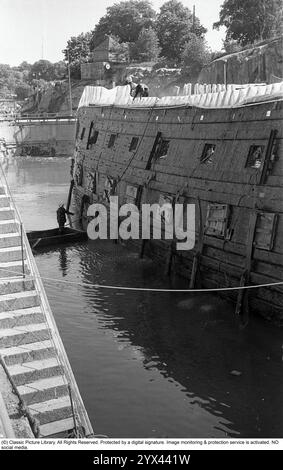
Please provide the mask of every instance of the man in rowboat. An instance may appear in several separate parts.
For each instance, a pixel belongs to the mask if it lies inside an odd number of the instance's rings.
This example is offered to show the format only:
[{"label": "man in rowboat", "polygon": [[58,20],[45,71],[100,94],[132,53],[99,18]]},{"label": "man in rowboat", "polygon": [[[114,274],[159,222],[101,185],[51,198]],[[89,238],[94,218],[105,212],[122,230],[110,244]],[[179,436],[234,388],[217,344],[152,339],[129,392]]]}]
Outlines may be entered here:
[{"label": "man in rowboat", "polygon": [[64,203],[60,203],[56,213],[57,213],[57,220],[59,227],[59,232],[60,234],[64,232],[64,228],[66,221],[66,214],[69,215],[74,215],[73,213],[66,210],[64,206]]}]

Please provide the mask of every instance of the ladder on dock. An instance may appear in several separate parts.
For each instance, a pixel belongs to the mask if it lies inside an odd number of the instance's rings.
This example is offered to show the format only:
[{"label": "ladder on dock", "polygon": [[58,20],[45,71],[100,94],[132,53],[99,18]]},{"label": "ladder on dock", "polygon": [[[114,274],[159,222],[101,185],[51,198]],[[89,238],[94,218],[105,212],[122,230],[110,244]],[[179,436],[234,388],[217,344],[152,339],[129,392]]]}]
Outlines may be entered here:
[{"label": "ladder on dock", "polygon": [[[50,308],[38,270],[23,227],[22,221],[15,204],[7,182],[5,174],[0,163],[0,358],[2,366],[6,372],[25,413],[28,418],[35,436],[43,438],[58,437],[86,437],[94,434],[62,342]],[[16,429],[20,409],[16,414],[14,409],[9,416]]]}]

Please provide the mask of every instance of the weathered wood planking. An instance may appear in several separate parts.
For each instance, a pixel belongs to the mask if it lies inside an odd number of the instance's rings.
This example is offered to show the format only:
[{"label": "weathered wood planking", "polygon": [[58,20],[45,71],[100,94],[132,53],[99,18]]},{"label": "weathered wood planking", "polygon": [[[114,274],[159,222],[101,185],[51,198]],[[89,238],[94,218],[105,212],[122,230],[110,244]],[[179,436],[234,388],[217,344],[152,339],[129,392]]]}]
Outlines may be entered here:
[{"label": "weathered wood planking", "polygon": [[[77,207],[81,207],[82,195],[87,194],[91,200],[103,200],[106,177],[114,178],[117,183],[115,192],[123,203],[127,201],[126,191],[128,185],[141,189],[141,203],[157,203],[161,194],[174,197],[182,189],[182,201],[193,204],[199,200],[202,216],[202,226],[205,226],[207,210],[210,204],[226,204],[229,208],[229,236],[224,237],[204,235],[202,251],[199,260],[201,282],[204,287],[238,286],[244,269],[249,266],[251,283],[255,284],[282,281],[283,275],[283,150],[282,103],[276,100],[237,108],[217,109],[205,109],[188,106],[155,109],[97,106],[79,108],[78,118],[81,131],[85,127],[84,137],[80,141],[80,132],[76,141],[76,165],[81,165],[83,174],[96,173],[96,183],[95,194],[88,189],[85,177],[81,184],[75,184],[75,198]],[[144,245],[145,254],[150,255],[161,264],[166,263],[170,249],[171,269],[189,281],[197,248],[188,252],[179,252],[172,248],[172,242],[161,240],[150,241]],[[282,306],[283,288],[276,286],[271,288],[251,289],[250,294],[251,304],[264,315],[279,321],[283,319]],[[260,212],[277,214],[273,243],[265,249],[256,246],[261,235],[257,231],[257,223]],[[258,168],[249,167],[248,158],[251,147],[261,148],[265,156],[272,131],[276,137],[276,143],[269,167],[262,161]],[[170,142],[166,158],[156,158],[154,144],[158,135]],[[99,134],[96,144],[90,149],[86,149],[91,121]],[[216,145],[210,164],[201,162],[205,144]],[[255,238],[251,239],[249,231],[249,221],[253,210],[256,224]],[[139,138],[135,150],[129,150],[133,138]],[[110,134],[115,134],[114,145],[109,147]],[[141,242],[136,240],[131,242],[139,251]],[[235,300],[238,293],[226,293]],[[263,183],[263,166],[267,172]],[[199,223],[197,213],[196,228]],[[198,232],[195,240],[198,244]]]}]

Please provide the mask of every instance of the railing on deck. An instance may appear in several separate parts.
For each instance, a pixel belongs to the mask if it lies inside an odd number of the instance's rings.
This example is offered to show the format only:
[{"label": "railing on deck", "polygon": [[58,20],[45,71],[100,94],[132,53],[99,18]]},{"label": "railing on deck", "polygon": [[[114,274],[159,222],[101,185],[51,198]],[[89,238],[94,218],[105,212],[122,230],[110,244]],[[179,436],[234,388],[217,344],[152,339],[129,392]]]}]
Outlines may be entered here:
[{"label": "railing on deck", "polygon": [[43,122],[46,121],[63,121],[61,120],[71,121],[71,122],[76,120],[76,118],[74,114],[51,113],[37,114],[14,113],[6,114],[1,114],[0,112],[0,120],[7,121],[26,122],[39,121]]},{"label": "railing on deck", "polygon": [[179,96],[196,95],[210,93],[218,93],[222,91],[231,90],[237,90],[247,88],[252,85],[253,86],[261,86],[266,84],[264,83],[242,84],[235,84],[213,83],[208,84],[204,83],[197,83],[193,84],[191,83],[187,83],[182,86],[174,86],[173,89],[174,95]]},{"label": "railing on deck", "polygon": [[46,113],[42,114],[18,114],[14,115],[13,119],[17,121],[37,121],[60,120],[65,120],[72,121],[76,120],[76,117],[72,114],[67,114],[49,113]]}]

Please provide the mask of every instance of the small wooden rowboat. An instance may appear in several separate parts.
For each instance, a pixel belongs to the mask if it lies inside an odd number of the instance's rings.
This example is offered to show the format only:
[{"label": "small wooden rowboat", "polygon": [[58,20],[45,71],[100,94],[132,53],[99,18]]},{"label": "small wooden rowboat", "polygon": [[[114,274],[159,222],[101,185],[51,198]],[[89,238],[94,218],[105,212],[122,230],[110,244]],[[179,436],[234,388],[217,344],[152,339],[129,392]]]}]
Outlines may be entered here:
[{"label": "small wooden rowboat", "polygon": [[38,231],[32,231],[27,233],[27,236],[30,243],[31,248],[33,249],[65,243],[74,242],[85,240],[88,238],[87,232],[68,227],[65,227],[63,233],[59,233],[58,228],[48,230]]}]

